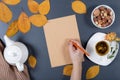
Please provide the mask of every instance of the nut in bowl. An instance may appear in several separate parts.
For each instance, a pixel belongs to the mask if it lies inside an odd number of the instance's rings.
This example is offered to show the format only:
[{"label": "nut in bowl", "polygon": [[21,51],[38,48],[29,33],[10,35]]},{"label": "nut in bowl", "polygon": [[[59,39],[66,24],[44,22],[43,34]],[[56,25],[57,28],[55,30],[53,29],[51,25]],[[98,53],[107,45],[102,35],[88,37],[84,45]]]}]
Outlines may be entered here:
[{"label": "nut in bowl", "polygon": [[115,14],[112,8],[106,5],[100,5],[98,6],[92,11],[91,16],[92,23],[97,27],[103,29],[110,27],[114,22],[115,20]]}]

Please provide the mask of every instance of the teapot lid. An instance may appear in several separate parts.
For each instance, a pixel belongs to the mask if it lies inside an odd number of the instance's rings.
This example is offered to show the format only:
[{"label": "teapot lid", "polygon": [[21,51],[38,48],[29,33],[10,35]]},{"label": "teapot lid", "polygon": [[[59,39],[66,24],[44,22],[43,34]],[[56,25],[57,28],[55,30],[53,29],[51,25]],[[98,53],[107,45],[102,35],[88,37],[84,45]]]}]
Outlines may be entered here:
[{"label": "teapot lid", "polygon": [[10,47],[6,47],[4,51],[4,56],[5,60],[9,63],[14,64],[20,61],[20,60],[22,56],[22,52],[19,47],[15,46],[8,46]]}]

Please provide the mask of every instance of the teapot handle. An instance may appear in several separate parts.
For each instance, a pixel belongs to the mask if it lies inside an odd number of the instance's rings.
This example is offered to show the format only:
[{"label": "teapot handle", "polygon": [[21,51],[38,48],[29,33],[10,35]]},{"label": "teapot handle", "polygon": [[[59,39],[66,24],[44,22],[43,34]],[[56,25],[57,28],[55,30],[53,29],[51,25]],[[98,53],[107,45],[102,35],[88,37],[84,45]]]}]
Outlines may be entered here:
[{"label": "teapot handle", "polygon": [[21,63],[16,63],[16,68],[17,66],[18,71],[22,72],[24,69],[24,65]]}]

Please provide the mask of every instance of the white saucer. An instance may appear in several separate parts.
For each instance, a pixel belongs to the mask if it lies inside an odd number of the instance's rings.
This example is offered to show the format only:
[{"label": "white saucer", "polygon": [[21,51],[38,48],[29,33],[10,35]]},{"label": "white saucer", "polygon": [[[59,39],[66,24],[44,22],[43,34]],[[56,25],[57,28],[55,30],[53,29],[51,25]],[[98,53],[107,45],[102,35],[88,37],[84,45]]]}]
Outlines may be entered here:
[{"label": "white saucer", "polygon": [[119,44],[118,43],[114,41],[110,42],[111,49],[110,53],[107,54],[103,56],[98,55],[95,50],[94,47],[97,42],[105,39],[105,35],[107,34],[104,33],[98,32],[96,33],[92,36],[88,42],[86,47],[86,51],[91,55],[89,56],[87,56],[91,61],[99,65],[106,66],[110,64],[115,58],[118,52],[119,48]]}]

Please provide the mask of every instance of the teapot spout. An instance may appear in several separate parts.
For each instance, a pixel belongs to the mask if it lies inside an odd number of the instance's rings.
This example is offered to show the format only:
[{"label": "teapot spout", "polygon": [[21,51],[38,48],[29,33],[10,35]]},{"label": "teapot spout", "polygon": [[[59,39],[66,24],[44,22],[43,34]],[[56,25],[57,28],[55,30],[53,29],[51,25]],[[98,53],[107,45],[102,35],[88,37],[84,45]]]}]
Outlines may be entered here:
[{"label": "teapot spout", "polygon": [[15,42],[11,40],[6,36],[8,35],[5,35],[4,38],[6,45],[7,46],[9,46],[13,44]]}]

